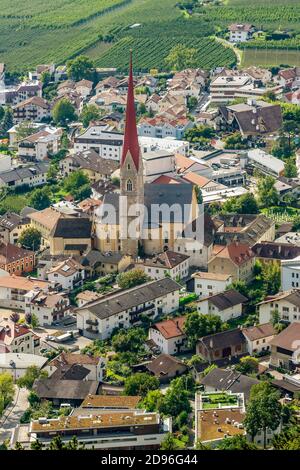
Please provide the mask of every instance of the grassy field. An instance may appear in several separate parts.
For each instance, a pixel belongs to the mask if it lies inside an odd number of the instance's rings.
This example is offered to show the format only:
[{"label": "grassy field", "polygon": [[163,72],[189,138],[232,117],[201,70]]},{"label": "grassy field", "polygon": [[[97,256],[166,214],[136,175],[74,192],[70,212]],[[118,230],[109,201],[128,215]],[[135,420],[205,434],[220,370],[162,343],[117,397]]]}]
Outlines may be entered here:
[{"label": "grassy field", "polygon": [[[290,28],[300,33],[300,2],[296,0],[253,0],[250,4],[249,0],[225,0],[224,5],[199,7],[193,16],[186,15],[176,6],[178,0],[52,0],[41,0],[0,0],[0,62],[5,62],[10,70],[23,71],[39,64],[53,62],[59,64],[81,53],[88,53],[98,64],[110,66],[115,59],[123,68],[123,63],[118,55],[125,53],[124,46],[130,43],[136,48],[140,67],[160,67],[171,46],[176,42],[180,44],[196,45],[200,52],[202,46],[199,40],[204,37],[209,38],[217,31],[226,30],[229,23],[246,21],[254,23],[258,27],[273,29],[280,28]],[[210,49],[204,49],[199,56],[199,66],[229,65],[232,61],[232,53],[225,50],[219,56],[215,51],[215,46],[212,40]],[[130,28],[136,23],[141,25],[137,28]]]},{"label": "grassy field", "polygon": [[252,65],[266,67],[283,65],[300,66],[300,51],[294,50],[288,50],[288,51],[280,49],[265,50],[261,49],[256,50],[250,49],[245,49],[242,53],[242,61],[241,66],[243,67],[254,66]]}]

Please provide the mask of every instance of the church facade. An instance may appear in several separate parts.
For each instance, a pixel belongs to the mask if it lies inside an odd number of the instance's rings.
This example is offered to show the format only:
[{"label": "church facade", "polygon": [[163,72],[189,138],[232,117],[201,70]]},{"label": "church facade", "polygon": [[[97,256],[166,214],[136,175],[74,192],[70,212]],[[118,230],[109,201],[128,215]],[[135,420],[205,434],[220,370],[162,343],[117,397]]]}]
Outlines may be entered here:
[{"label": "church facade", "polygon": [[130,63],[124,140],[120,170],[120,192],[106,195],[100,208],[98,218],[95,223],[95,232],[96,236],[95,247],[101,251],[118,251],[125,255],[129,255],[134,259],[139,256],[156,254],[168,250],[175,250],[176,242],[181,238],[187,227],[192,225],[199,216],[199,210],[196,192],[193,185],[186,183],[182,183],[174,185],[148,183],[144,183],[143,162],[138,139],[134,98],[134,87],[132,67],[132,57]]}]

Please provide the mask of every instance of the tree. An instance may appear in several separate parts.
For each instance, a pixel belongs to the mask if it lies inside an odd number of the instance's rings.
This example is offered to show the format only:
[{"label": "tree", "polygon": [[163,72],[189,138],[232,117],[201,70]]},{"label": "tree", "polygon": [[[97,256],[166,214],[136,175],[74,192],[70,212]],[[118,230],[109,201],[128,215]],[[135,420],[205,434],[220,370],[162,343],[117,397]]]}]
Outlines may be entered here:
[{"label": "tree", "polygon": [[163,399],[163,395],[160,390],[150,390],[145,397],[141,404],[141,407],[147,411],[150,412],[158,411],[158,410]]},{"label": "tree", "polygon": [[145,272],[141,269],[137,268],[138,269],[134,269],[127,272],[121,273],[117,276],[117,282],[120,288],[123,289],[127,289],[139,285],[143,284],[149,280],[149,278]]},{"label": "tree", "polygon": [[298,425],[294,425],[296,426],[291,426],[287,428],[286,428],[277,435],[274,436],[273,441],[273,446],[275,450],[300,450],[300,426]]},{"label": "tree", "polygon": [[93,75],[95,67],[93,61],[89,58],[85,56],[81,55],[72,60],[69,60],[66,65],[67,65],[67,73],[69,78],[75,81],[79,81],[83,79],[93,80]]},{"label": "tree", "polygon": [[295,178],[298,176],[298,172],[297,167],[295,163],[292,158],[290,158],[285,162],[284,176],[288,178]]},{"label": "tree", "polygon": [[15,388],[13,382],[13,378],[11,374],[7,372],[2,372],[4,373],[0,373],[0,398],[2,401],[2,408],[5,409],[12,401],[14,396]]},{"label": "tree", "polygon": [[80,118],[82,122],[84,127],[88,127],[91,121],[98,120],[101,116],[101,112],[98,106],[93,104],[91,105],[85,105],[80,116]]},{"label": "tree", "polygon": [[255,358],[250,356],[246,356],[241,358],[239,363],[236,367],[237,370],[242,373],[245,374],[257,373],[259,364],[258,359]]},{"label": "tree", "polygon": [[178,71],[188,68],[196,68],[198,60],[197,59],[197,50],[194,48],[190,48],[183,45],[179,44],[173,47],[168,55],[165,60],[166,64],[170,69]]},{"label": "tree", "polygon": [[70,122],[74,121],[76,118],[76,114],[75,109],[71,102],[67,99],[66,98],[62,98],[55,104],[52,110],[52,116],[55,123],[64,126]]},{"label": "tree", "polygon": [[44,446],[37,438],[36,440],[32,442],[30,446],[31,450],[35,450],[38,451],[43,450]]},{"label": "tree", "polygon": [[259,180],[257,185],[258,189],[258,199],[260,206],[265,207],[275,206],[278,205],[279,201],[279,195],[275,187],[274,186],[276,181],[273,177],[269,176],[264,176],[266,177],[263,177]]},{"label": "tree", "polygon": [[131,352],[138,353],[144,346],[144,342],[146,339],[146,334],[142,328],[132,328],[128,330],[122,330],[113,336],[112,341],[112,345],[115,351],[120,352]]},{"label": "tree", "polygon": [[137,373],[125,379],[125,384],[124,391],[125,395],[134,396],[138,395],[143,397],[147,395],[150,390],[157,390],[159,387],[159,381],[156,377],[152,376],[147,373]]},{"label": "tree", "polygon": [[257,202],[253,194],[250,192],[236,198],[231,198],[224,202],[222,206],[222,213],[228,213],[251,214],[258,214],[259,210]]},{"label": "tree", "polygon": [[89,184],[89,180],[87,175],[81,170],[77,170],[79,171],[72,172],[64,181],[64,189],[72,194],[79,190],[79,189],[87,184]]},{"label": "tree", "polygon": [[[34,381],[41,376],[40,369],[36,366],[29,366],[26,370],[25,374],[17,380],[17,382],[18,386],[22,388],[26,388],[31,391]],[[44,373],[42,373],[42,376],[44,376]]]},{"label": "tree", "polygon": [[215,131],[212,127],[205,125],[197,125],[192,128],[188,129],[185,133],[185,138],[190,142],[194,142],[192,143],[198,142],[200,138],[208,139],[212,139],[215,135]]},{"label": "tree", "polygon": [[159,412],[165,415],[174,417],[175,419],[181,412],[185,411],[190,414],[191,410],[191,406],[189,400],[189,396],[188,391],[181,387],[171,386],[167,391],[162,400],[159,407]]},{"label": "tree", "polygon": [[32,314],[31,317],[31,321],[30,323],[32,328],[34,329],[38,327],[39,325],[38,317],[34,314]]},{"label": "tree", "polygon": [[34,190],[30,196],[29,201],[29,205],[37,210],[42,210],[49,207],[51,204],[51,200],[49,195],[49,191],[47,187],[43,187],[45,188],[38,188]]},{"label": "tree", "polygon": [[240,132],[235,132],[227,137],[225,140],[225,149],[246,149],[248,148],[247,141],[241,134]]},{"label": "tree", "polygon": [[281,285],[281,270],[280,266],[276,263],[264,263],[262,269],[262,277],[264,288],[264,290],[269,294],[267,295],[272,295],[277,294],[279,290]]},{"label": "tree", "polygon": [[186,318],[184,325],[184,330],[187,336],[189,342],[192,347],[194,347],[199,338],[211,334],[216,333],[222,330],[222,322],[219,316],[210,314],[204,315],[196,311],[188,314]]},{"label": "tree", "polygon": [[230,438],[224,439],[223,439],[218,446],[218,450],[258,450],[258,448],[255,444],[248,441],[246,436],[241,435],[237,435]]},{"label": "tree", "polygon": [[182,443],[177,439],[175,437],[172,433],[168,433],[166,437],[164,439],[161,444],[160,450],[179,450],[183,448],[184,446],[184,444]]},{"label": "tree", "polygon": [[29,227],[21,232],[18,242],[19,243],[24,247],[33,251],[37,251],[40,249],[41,241],[41,232],[37,229],[33,227]]},{"label": "tree", "polygon": [[196,443],[195,448],[195,450],[212,450],[210,446],[208,445],[203,444],[199,439]]},{"label": "tree", "polygon": [[20,319],[20,315],[16,312],[12,313],[10,316],[10,320],[15,323],[19,323],[18,322]]},{"label": "tree", "polygon": [[90,197],[92,192],[90,182],[87,183],[79,187],[78,190],[74,190],[72,191],[72,195],[76,201],[81,201],[85,199]]},{"label": "tree", "polygon": [[2,130],[6,135],[7,133],[7,131],[13,127],[13,115],[12,111],[8,106],[5,110],[3,119],[1,125]]},{"label": "tree", "polygon": [[266,448],[266,441],[267,427],[274,431],[278,428],[281,420],[281,411],[282,407],[279,401],[280,394],[266,381],[265,381],[251,387],[250,397],[247,408],[246,415],[244,422],[247,432],[251,435],[253,440],[259,431],[263,430],[264,442],[264,448]]}]

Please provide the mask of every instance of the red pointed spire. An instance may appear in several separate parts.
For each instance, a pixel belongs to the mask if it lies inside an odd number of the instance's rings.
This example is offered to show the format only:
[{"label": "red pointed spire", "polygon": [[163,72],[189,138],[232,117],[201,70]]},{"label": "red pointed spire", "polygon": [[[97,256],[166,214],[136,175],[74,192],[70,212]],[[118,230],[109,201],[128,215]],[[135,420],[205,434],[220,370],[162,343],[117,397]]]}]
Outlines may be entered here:
[{"label": "red pointed spire", "polygon": [[128,85],[127,105],[126,110],[126,119],[124,139],[122,157],[121,162],[121,166],[123,165],[126,158],[128,152],[130,152],[134,162],[137,170],[139,169],[140,150],[139,146],[137,130],[136,121],[136,117],[134,97],[134,87],[132,65],[132,51],[130,51],[130,65]]}]

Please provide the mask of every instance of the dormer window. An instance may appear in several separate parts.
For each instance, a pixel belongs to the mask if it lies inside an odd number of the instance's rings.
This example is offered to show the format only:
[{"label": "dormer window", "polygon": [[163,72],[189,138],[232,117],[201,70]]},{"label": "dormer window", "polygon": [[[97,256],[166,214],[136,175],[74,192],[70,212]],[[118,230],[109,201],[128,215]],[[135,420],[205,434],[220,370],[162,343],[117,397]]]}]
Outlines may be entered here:
[{"label": "dormer window", "polygon": [[130,192],[134,189],[133,188],[132,182],[133,181],[129,180],[127,182],[127,191]]}]

